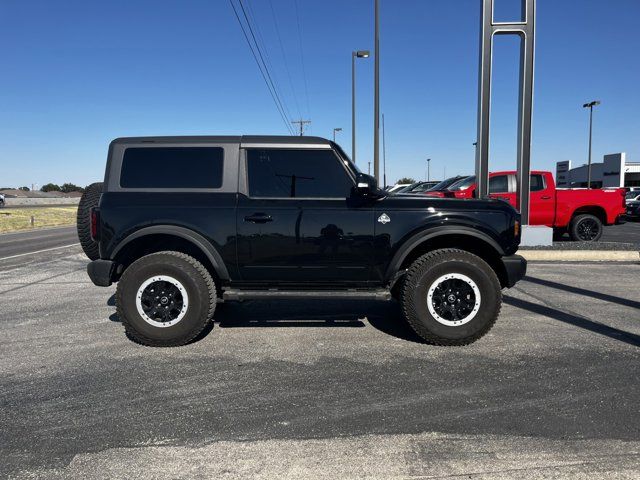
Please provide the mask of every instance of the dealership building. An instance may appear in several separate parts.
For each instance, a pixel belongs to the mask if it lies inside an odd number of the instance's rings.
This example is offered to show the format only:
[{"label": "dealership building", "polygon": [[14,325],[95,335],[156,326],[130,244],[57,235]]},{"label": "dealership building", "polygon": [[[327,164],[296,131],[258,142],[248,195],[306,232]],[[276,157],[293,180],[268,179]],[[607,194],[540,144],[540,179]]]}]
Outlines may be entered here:
[{"label": "dealership building", "polygon": [[[592,163],[591,168],[591,185],[596,188],[607,187],[640,187],[640,162],[626,162],[626,154],[623,152],[613,154],[605,155],[602,163]],[[573,187],[586,187],[588,178],[588,167],[586,164],[572,168],[572,160],[557,162],[556,167],[556,180],[557,186],[566,188]]]}]

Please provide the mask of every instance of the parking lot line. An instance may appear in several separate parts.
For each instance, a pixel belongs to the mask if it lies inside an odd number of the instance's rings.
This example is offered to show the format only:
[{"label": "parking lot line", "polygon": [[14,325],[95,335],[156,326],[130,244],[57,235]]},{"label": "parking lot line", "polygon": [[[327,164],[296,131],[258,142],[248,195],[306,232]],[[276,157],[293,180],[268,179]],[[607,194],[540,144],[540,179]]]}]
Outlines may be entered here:
[{"label": "parking lot line", "polygon": [[0,258],[0,261],[5,260],[36,254],[51,251],[67,248],[75,246],[80,245],[79,243],[76,243],[72,244],[45,249],[15,255],[6,257]]}]

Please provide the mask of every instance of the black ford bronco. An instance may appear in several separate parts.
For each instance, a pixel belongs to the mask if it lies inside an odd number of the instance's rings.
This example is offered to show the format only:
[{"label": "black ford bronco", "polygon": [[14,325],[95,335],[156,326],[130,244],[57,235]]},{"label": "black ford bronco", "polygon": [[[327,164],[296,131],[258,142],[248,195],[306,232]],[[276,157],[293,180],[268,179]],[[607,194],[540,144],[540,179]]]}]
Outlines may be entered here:
[{"label": "black ford bronco", "polygon": [[82,246],[92,261],[87,271],[94,284],[106,287],[117,281],[116,308],[130,338],[151,346],[179,346],[194,340],[213,319],[216,304],[233,300],[256,299],[327,298],[397,300],[409,324],[426,342],[441,345],[464,345],[477,340],[491,328],[501,309],[501,289],[512,286],[525,275],[526,261],[516,253],[520,240],[519,214],[505,201],[485,199],[446,199],[387,193],[379,189],[374,178],[360,172],[336,143],[316,137],[243,136],[120,138],[110,144],[104,183],[93,184],[83,195],[78,214],[78,231]]}]

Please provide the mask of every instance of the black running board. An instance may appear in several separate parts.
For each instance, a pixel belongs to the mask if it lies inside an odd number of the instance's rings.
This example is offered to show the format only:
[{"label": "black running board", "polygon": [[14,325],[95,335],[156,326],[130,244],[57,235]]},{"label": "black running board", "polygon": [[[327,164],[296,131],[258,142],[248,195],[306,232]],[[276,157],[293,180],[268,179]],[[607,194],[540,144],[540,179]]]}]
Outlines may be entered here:
[{"label": "black running board", "polygon": [[391,300],[392,297],[390,291],[385,289],[369,290],[274,290],[250,290],[228,289],[223,292],[223,299],[226,301],[235,301],[261,299],[363,299],[385,301]]}]

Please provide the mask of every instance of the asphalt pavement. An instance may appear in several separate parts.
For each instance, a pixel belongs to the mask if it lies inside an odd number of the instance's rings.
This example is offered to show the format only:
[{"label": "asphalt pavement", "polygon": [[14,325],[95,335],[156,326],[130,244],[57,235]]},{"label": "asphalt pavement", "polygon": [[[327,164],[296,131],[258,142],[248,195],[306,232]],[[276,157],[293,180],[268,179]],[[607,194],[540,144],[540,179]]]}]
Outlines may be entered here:
[{"label": "asphalt pavement", "polygon": [[396,303],[357,301],[256,301],[218,306],[215,325],[195,343],[181,348],[157,349],[141,346],[127,339],[114,309],[114,287],[100,288],[91,285],[85,273],[87,260],[73,247],[29,256],[29,263],[0,261],[0,477],[61,479],[66,478],[332,478],[638,478],[640,474],[640,417],[638,401],[640,331],[639,264],[530,264],[528,278],[506,293],[502,313],[492,332],[471,346],[454,348],[426,346],[407,327]]},{"label": "asphalt pavement", "polygon": [[75,225],[62,227],[44,228],[24,231],[20,231],[12,233],[0,234],[0,259],[23,255],[43,250],[55,249],[79,243]]}]

